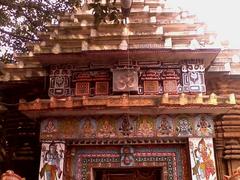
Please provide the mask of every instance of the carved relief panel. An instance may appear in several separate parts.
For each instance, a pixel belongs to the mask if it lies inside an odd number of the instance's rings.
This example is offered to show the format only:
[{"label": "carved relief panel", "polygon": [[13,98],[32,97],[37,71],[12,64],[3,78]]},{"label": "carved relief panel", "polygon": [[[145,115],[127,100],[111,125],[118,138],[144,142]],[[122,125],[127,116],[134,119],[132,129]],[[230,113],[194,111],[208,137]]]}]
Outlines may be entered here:
[{"label": "carved relief panel", "polygon": [[92,95],[90,96],[97,95],[107,95],[109,92],[109,86],[110,76],[108,71],[98,71],[94,70],[96,71],[73,71],[73,81],[75,84],[75,95],[78,96],[85,96]]},{"label": "carved relief panel", "polygon": [[178,90],[178,88],[180,77],[180,73],[179,69],[166,69],[164,70],[163,71],[162,75],[163,85],[163,89],[164,93],[175,94],[177,94]]},{"label": "carved relief panel", "polygon": [[[80,96],[91,96],[108,95],[112,92],[117,94],[127,92],[131,92],[131,94],[154,95],[166,93],[170,94],[185,93],[196,93],[205,92],[206,90],[204,75],[205,70],[203,65],[199,60],[186,62],[185,60],[181,63],[163,63],[151,64],[150,62],[143,64],[132,63],[130,67],[127,68],[121,64],[116,65],[113,70],[111,66],[107,67],[103,66],[97,69],[88,67],[80,67],[69,65],[52,65],[50,71],[50,75],[49,96],[60,97],[73,96],[71,95]],[[150,63],[148,68],[147,63]]]},{"label": "carved relief panel", "polygon": [[138,72],[136,70],[132,69],[114,69],[112,70],[113,76],[113,91],[116,92],[125,92],[134,91],[138,91]]},{"label": "carved relief panel", "polygon": [[182,67],[182,78],[183,92],[206,92],[206,88],[205,84],[204,73],[205,69],[203,65],[201,64],[184,64]]},{"label": "carved relief panel", "polygon": [[71,86],[72,66],[70,65],[52,65],[50,68],[50,80],[49,89],[48,93],[51,98],[51,96],[58,97],[62,97],[71,96],[72,94]]}]

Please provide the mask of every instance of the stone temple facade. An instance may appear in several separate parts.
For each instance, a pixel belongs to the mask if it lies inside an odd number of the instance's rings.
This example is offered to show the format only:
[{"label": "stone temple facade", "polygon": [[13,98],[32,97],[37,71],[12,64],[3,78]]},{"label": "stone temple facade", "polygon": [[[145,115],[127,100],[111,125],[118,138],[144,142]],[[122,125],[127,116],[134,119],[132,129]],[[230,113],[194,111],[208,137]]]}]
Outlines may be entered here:
[{"label": "stone temple facade", "polygon": [[169,5],[167,1],[147,0],[138,0],[133,2],[130,15],[127,22],[120,24],[109,22],[95,27],[92,12],[84,8],[60,17],[58,24],[48,24],[49,32],[39,33],[41,41],[37,43],[29,45],[30,53],[17,56],[19,63],[14,65],[2,65],[1,81],[7,83],[35,82],[47,88],[47,95],[43,98],[35,93],[35,100],[19,99],[18,110],[31,119],[40,124],[39,136],[41,144],[41,151],[39,167],[39,179],[78,180],[123,180],[127,179],[146,180],[207,180],[238,179],[240,163],[240,93],[239,89],[240,81],[240,51],[236,49],[229,49],[227,43],[219,42],[215,33],[208,31],[206,24],[198,20],[196,16],[187,11]]}]

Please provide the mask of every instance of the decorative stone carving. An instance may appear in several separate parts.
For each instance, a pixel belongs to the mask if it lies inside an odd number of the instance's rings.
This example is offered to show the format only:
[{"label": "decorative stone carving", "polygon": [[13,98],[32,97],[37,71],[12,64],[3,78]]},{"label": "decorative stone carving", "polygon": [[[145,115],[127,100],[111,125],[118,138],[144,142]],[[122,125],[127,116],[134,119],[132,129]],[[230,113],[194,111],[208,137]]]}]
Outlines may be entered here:
[{"label": "decorative stone carving", "polygon": [[116,92],[123,92],[134,91],[138,91],[138,74],[136,70],[130,69],[114,69],[112,70],[113,74],[113,91]]},{"label": "decorative stone carving", "polygon": [[239,180],[240,178],[240,167],[238,167],[233,173],[231,176],[227,176],[227,175],[224,176],[224,180]]},{"label": "decorative stone carving", "polygon": [[23,180],[26,178],[22,178],[18,175],[14,173],[15,172],[11,170],[7,170],[6,172],[1,175],[1,180]]},{"label": "decorative stone carving", "polygon": [[50,80],[49,89],[48,93],[51,98],[51,96],[58,97],[63,97],[70,96],[72,95],[71,86],[70,88],[71,80],[71,76],[72,76],[71,72],[72,66],[70,65],[52,65],[50,71]]},{"label": "decorative stone carving", "polygon": [[183,64],[182,67],[182,72],[183,92],[205,92],[206,90],[204,75],[205,68],[204,68],[203,64],[193,63],[189,63],[191,64]]}]

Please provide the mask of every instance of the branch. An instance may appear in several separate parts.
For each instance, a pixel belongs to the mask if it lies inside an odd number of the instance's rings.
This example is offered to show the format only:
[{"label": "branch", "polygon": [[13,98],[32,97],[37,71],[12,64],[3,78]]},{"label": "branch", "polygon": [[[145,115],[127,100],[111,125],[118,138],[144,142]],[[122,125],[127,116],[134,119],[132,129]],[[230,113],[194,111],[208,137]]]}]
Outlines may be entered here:
[{"label": "branch", "polygon": [[17,38],[26,40],[31,41],[38,41],[38,39],[31,38],[19,35],[13,33],[8,31],[6,31],[0,28],[0,32],[4,34],[8,34],[10,36]]}]

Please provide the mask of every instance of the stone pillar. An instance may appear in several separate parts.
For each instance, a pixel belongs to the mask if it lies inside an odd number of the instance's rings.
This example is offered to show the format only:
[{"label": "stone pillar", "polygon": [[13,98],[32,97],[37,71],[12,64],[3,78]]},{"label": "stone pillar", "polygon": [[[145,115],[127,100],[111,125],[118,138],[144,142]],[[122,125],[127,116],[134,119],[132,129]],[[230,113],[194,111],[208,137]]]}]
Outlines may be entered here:
[{"label": "stone pillar", "polygon": [[204,138],[200,137],[198,138],[189,138],[189,151],[190,155],[192,180],[200,180],[213,179],[217,179],[215,162],[213,144],[213,139],[211,138]]},{"label": "stone pillar", "polygon": [[222,125],[222,117],[217,117],[215,120],[215,137],[214,141],[215,149],[215,153],[217,169],[217,175],[218,179],[222,179],[224,174],[228,173],[227,172],[226,162],[225,164],[224,160],[224,153],[225,143],[223,130]]},{"label": "stone pillar", "polygon": [[61,142],[57,142],[51,141],[53,142],[44,142],[42,143],[41,156],[40,165],[39,176],[39,180],[52,179],[50,178],[61,180],[63,180],[63,171],[64,157],[65,147],[65,143]]},{"label": "stone pillar", "polygon": [[[223,157],[226,167],[227,171],[220,172],[223,178],[223,175],[233,175],[235,171],[239,166],[240,168],[240,139],[239,141],[240,135],[240,115],[238,114],[228,114],[230,115],[225,115],[222,117],[221,124],[221,128],[219,127],[220,125],[216,126],[217,129],[216,134],[219,140],[219,136],[222,136],[224,147]],[[219,129],[221,129],[222,132],[219,132]]]}]

